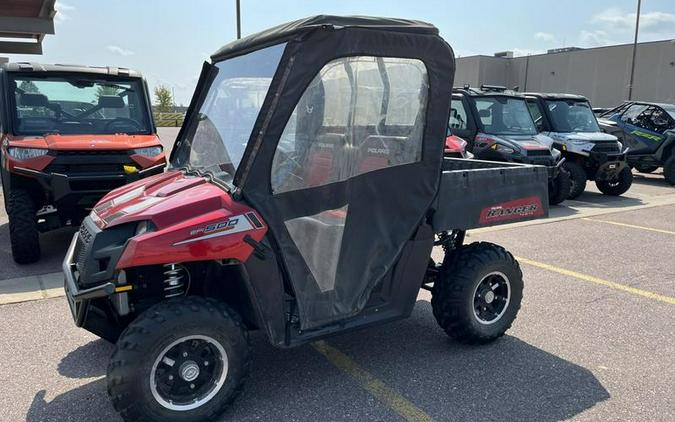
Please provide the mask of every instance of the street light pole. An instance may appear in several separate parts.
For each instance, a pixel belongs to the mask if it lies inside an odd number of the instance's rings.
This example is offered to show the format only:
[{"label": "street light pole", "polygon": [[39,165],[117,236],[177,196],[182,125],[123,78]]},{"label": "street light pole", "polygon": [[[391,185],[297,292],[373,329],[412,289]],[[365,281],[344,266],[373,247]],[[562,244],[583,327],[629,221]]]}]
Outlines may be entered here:
[{"label": "street light pole", "polygon": [[237,39],[241,39],[241,29],[240,10],[240,0],[236,0],[236,23]]},{"label": "street light pole", "polygon": [[632,100],[633,89],[635,68],[636,64],[636,57],[638,37],[639,25],[640,14],[641,4],[641,0],[638,0],[637,7],[636,21],[635,28],[635,33],[633,46],[632,63],[630,77],[629,85],[628,100]]}]

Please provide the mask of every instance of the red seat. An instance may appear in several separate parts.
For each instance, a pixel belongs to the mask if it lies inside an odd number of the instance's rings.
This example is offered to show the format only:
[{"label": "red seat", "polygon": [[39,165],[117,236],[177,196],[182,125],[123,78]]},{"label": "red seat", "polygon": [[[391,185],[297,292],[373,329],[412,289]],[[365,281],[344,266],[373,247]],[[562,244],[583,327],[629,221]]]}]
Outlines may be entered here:
[{"label": "red seat", "polygon": [[397,155],[401,148],[402,144],[406,141],[407,137],[395,136],[369,135],[359,148],[359,161],[357,166],[358,174],[362,174],[371,171],[377,170],[397,164]]},{"label": "red seat", "polygon": [[338,158],[344,149],[345,141],[345,136],[341,134],[327,133],[317,137],[316,141],[311,144],[307,157],[306,164],[305,187],[309,187],[318,186],[336,181]]}]

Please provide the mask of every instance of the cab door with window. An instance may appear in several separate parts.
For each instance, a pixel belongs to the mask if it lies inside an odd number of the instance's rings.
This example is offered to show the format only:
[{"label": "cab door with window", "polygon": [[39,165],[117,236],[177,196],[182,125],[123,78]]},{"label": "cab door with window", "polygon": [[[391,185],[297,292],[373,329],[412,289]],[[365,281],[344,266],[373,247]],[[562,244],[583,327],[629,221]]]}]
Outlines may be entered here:
[{"label": "cab door with window", "polygon": [[[436,195],[443,149],[443,135],[447,122],[426,119],[434,103],[427,66],[421,59],[361,54],[336,58],[326,62],[308,83],[296,83],[302,89],[279,134],[272,135],[277,142],[262,142],[242,191],[244,196],[262,215],[278,248],[297,308],[290,311],[297,315],[301,331],[311,330],[357,316],[365,309],[374,290],[391,272],[400,260],[409,260],[405,247],[416,235]],[[434,238],[429,227],[426,256],[422,257],[419,278],[407,277],[405,299],[401,294],[391,300],[400,300],[399,315],[409,312],[422,280]],[[445,97],[445,109],[435,115],[447,115],[450,96]]]},{"label": "cab door with window", "polygon": [[473,121],[467,101],[460,95],[453,95],[452,100],[448,126],[448,130],[450,134],[457,136],[463,139],[467,142],[467,151],[473,151],[474,142],[477,131],[475,122]]}]

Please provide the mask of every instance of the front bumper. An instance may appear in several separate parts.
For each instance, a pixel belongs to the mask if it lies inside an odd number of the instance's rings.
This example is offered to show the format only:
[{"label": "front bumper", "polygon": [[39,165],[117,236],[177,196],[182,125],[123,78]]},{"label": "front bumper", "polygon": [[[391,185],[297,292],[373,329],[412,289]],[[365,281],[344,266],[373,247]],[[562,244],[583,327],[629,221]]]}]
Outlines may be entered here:
[{"label": "front bumper", "polygon": [[547,166],[548,176],[550,181],[552,181],[557,178],[560,172],[560,170],[565,160],[563,156],[555,165],[551,166]]},{"label": "front bumper", "polygon": [[595,180],[611,180],[616,178],[620,172],[624,170],[627,166],[627,160],[626,151],[619,153],[613,153],[595,152],[591,151],[589,158],[591,161],[593,167],[598,167],[595,176]]},{"label": "front bumper", "polygon": [[75,260],[75,251],[78,241],[79,233],[76,233],[73,237],[62,264],[62,268],[64,275],[64,288],[66,296],[75,323],[79,328],[83,325],[86,318],[90,300],[110,296],[115,292],[115,285],[111,282],[107,282],[88,288],[79,289],[78,282],[78,275],[77,266]]}]

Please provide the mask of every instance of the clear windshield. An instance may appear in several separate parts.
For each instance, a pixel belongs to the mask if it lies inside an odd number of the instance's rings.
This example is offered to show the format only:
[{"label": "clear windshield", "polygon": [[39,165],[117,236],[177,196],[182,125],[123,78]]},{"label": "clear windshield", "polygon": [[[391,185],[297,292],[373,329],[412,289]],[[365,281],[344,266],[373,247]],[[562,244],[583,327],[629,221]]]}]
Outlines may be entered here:
[{"label": "clear windshield", "polygon": [[130,80],[107,80],[89,76],[75,74],[70,77],[44,77],[24,75],[11,75],[10,86],[14,92],[13,101],[14,133],[18,135],[43,135],[48,133],[69,134],[113,134],[117,133],[138,134],[147,134],[151,132],[149,112],[145,98],[142,81],[138,79]]},{"label": "clear windshield", "polygon": [[206,96],[194,119],[190,121],[173,162],[173,167],[188,167],[194,170],[212,173],[217,178],[227,183],[231,182],[243,156],[253,128],[284,50],[285,44],[280,44],[217,63],[211,71],[215,73],[202,89],[208,89]]},{"label": "clear windshield", "polygon": [[546,100],[546,105],[551,116],[552,130],[555,132],[599,132],[601,131],[589,103],[584,101],[552,100]]},{"label": "clear windshield", "polygon": [[483,127],[483,132],[496,135],[533,135],[537,134],[537,130],[531,116],[526,103],[524,99],[501,96],[496,96],[492,97],[487,96],[483,97],[477,97],[475,100],[481,123]]}]

